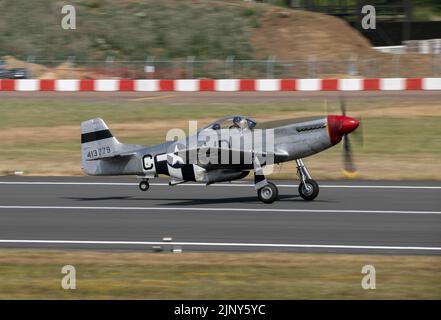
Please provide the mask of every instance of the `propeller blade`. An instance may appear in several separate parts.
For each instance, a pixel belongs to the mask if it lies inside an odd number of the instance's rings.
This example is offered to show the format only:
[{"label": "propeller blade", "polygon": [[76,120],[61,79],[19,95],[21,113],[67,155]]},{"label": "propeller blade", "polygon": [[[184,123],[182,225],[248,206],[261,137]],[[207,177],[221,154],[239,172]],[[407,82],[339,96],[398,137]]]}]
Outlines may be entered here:
[{"label": "propeller blade", "polygon": [[343,116],[346,116],[346,104],[344,99],[341,95],[340,97],[340,106],[341,112]]},{"label": "propeller blade", "polygon": [[[344,175],[348,178],[356,178],[358,175],[353,158],[352,142],[351,142],[348,134],[344,134],[342,138],[343,150],[343,169]],[[361,120],[356,119],[359,121],[359,126],[354,132],[350,133],[363,145],[363,132],[361,126]],[[347,109],[345,100],[343,96],[340,96],[340,107],[342,116],[346,116]]]},{"label": "propeller blade", "polygon": [[352,149],[351,147],[351,143],[348,135],[347,134],[343,136],[343,165],[345,173],[349,174],[355,174],[357,170],[356,169],[353,159]]},{"label": "propeller blade", "polygon": [[355,119],[359,122],[359,125],[357,129],[353,132],[352,131],[351,136],[356,143],[362,147],[364,146],[364,139],[363,126],[363,122],[361,118],[361,117]]}]

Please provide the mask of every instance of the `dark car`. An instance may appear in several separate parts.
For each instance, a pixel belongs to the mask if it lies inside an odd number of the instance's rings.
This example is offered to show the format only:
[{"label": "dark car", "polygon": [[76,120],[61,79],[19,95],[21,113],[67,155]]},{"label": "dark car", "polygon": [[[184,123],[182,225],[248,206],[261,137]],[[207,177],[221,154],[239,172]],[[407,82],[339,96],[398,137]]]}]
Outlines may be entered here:
[{"label": "dark car", "polygon": [[20,68],[6,69],[6,65],[4,61],[0,59],[0,79],[26,79],[29,77],[29,73],[27,69],[25,68]]}]

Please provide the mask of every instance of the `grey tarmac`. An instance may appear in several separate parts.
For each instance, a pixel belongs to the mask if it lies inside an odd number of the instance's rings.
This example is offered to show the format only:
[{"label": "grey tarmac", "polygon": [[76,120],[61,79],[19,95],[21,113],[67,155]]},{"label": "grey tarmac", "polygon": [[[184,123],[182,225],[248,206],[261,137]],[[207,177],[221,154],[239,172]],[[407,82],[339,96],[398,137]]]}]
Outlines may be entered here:
[{"label": "grey tarmac", "polygon": [[160,103],[182,105],[188,104],[209,103],[241,103],[258,104],[266,103],[270,104],[279,103],[292,103],[298,101],[318,101],[322,104],[324,99],[328,99],[330,103],[337,103],[342,95],[352,101],[359,101],[382,102],[389,101],[393,102],[410,101],[438,102],[441,95],[441,90],[425,91],[421,91],[303,91],[281,92],[164,92],[44,92],[0,91],[0,98],[4,101],[52,101],[61,100],[67,103],[70,101],[81,102],[136,102],[145,104],[152,103]]},{"label": "grey tarmac", "polygon": [[318,199],[307,203],[298,196],[297,181],[272,181],[279,185],[280,200],[270,205],[259,202],[250,180],[209,186],[190,184],[169,187],[166,180],[151,181],[151,188],[146,192],[139,191],[136,178],[123,177],[0,177],[0,248],[66,248],[116,250],[143,250],[150,251],[155,247],[165,250],[178,249],[194,251],[289,251],[312,252],[341,252],[395,254],[441,254],[441,183],[436,181],[319,181],[321,188]]}]

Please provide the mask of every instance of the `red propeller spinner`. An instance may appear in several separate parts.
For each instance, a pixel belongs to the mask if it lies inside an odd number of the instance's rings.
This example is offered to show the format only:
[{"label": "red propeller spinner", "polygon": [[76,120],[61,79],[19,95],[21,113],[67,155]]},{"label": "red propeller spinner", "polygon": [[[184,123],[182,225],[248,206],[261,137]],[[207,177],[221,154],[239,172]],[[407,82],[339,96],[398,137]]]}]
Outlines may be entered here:
[{"label": "red propeller spinner", "polygon": [[328,129],[330,137],[331,143],[335,145],[336,144],[341,141],[342,137],[346,134],[348,134],[355,130],[359,125],[359,121],[353,118],[342,115],[328,115],[327,118]]}]

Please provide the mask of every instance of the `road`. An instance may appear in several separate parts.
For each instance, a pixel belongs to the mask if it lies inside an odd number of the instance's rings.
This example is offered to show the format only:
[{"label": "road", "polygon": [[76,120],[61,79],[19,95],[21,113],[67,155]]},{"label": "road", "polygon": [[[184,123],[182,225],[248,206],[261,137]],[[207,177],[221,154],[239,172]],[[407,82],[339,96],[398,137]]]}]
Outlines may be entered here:
[{"label": "road", "polygon": [[263,204],[257,200],[253,187],[247,181],[206,187],[192,184],[169,187],[165,181],[154,181],[148,193],[138,190],[135,179],[126,178],[51,177],[1,177],[0,182],[0,247],[39,248],[87,248],[100,249],[151,250],[154,245],[166,250],[172,249],[216,251],[220,250],[261,251],[344,252],[415,254],[441,254],[441,186],[439,182],[422,181],[416,182],[360,181],[342,182],[320,181],[321,189],[319,197],[313,202],[303,201],[298,195],[295,181],[275,181],[279,186],[280,200],[270,205]]},{"label": "road", "polygon": [[321,104],[325,98],[331,103],[337,103],[342,95],[351,101],[378,102],[393,101],[397,102],[406,101],[439,102],[441,91],[433,90],[435,91],[347,91],[343,92],[339,91],[303,91],[281,92],[23,92],[15,91],[11,92],[5,91],[0,91],[0,98],[4,101],[50,101],[61,100],[65,102],[73,101],[78,102],[136,102],[146,104],[159,102],[169,104],[188,104],[211,103],[266,103],[270,104],[281,103],[292,103],[298,101],[319,101]]}]

